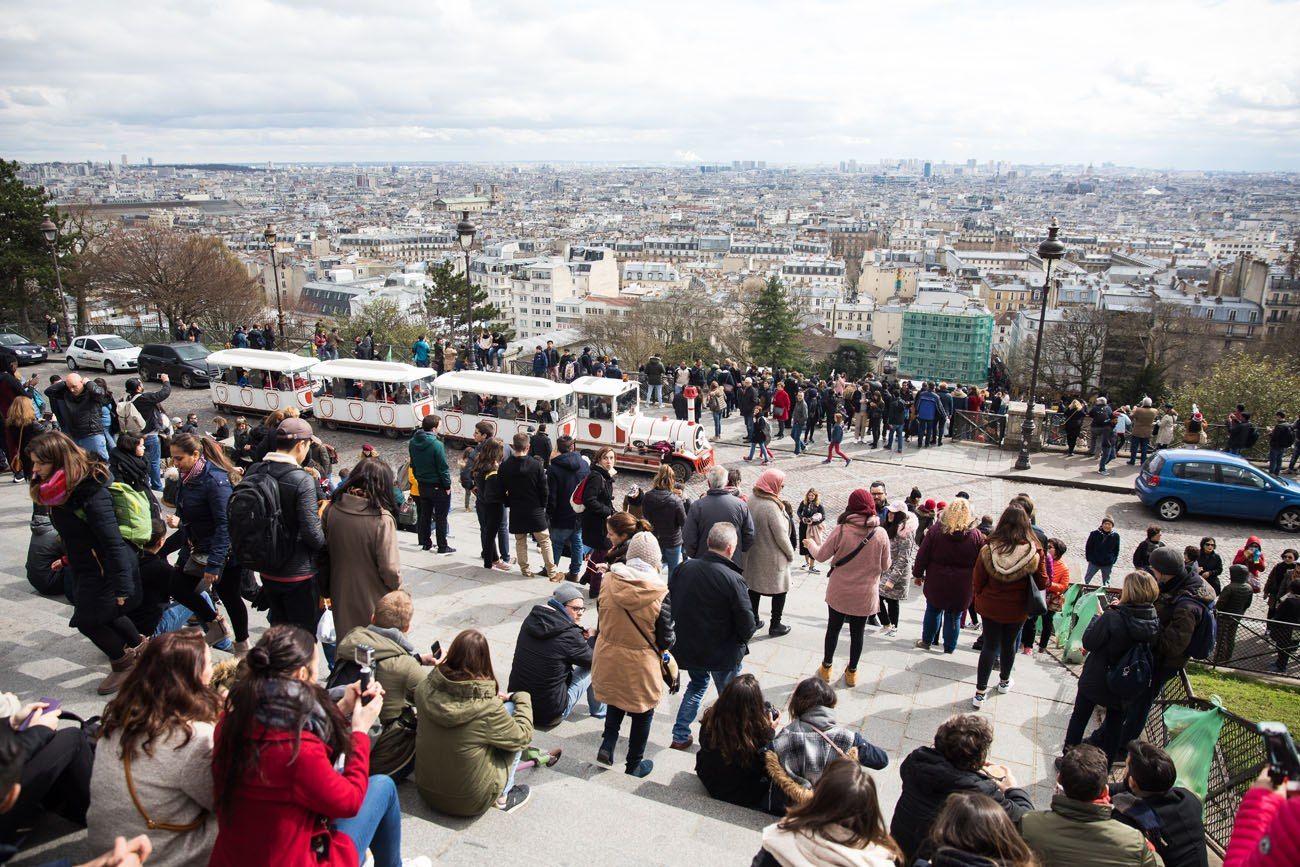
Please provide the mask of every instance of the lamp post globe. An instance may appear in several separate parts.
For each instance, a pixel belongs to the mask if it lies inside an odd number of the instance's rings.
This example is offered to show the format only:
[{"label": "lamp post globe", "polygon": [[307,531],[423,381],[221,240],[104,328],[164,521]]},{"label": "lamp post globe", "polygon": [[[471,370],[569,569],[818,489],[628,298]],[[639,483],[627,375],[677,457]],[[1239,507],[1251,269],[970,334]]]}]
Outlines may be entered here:
[{"label": "lamp post globe", "polygon": [[1035,428],[1034,417],[1041,352],[1046,312],[1049,299],[1053,263],[1064,257],[1065,245],[1058,239],[1059,225],[1054,217],[1048,229],[1048,236],[1038,247],[1038,255],[1046,264],[1046,273],[1040,300],[1040,310],[1029,391],[1026,400],[1025,416],[1022,422],[1020,450],[1014,467],[1018,470],[1027,470],[1031,467],[1029,451]]},{"label": "lamp post globe", "polygon": [[66,341],[70,343],[73,337],[67,305],[67,301],[62,287],[57,240],[59,231],[56,223],[51,219],[49,214],[45,214],[39,228],[51,251],[56,279],[56,290],[59,298],[62,320],[62,326]]},{"label": "lamp post globe", "polygon": [[278,275],[278,267],[276,259],[275,248],[277,234],[274,224],[268,223],[263,233],[264,239],[269,247],[271,260],[277,311],[277,318],[278,332],[282,344],[281,348],[284,349],[283,343],[285,334],[283,302]]},{"label": "lamp post globe", "polygon": [[474,223],[470,221],[468,210],[464,210],[460,221],[456,224],[457,241],[463,252],[465,269],[464,277],[466,285],[466,324],[467,330],[465,362],[467,366],[472,365],[474,360],[473,317],[472,307],[473,303],[473,291],[470,279],[470,249],[473,244],[477,229]]}]

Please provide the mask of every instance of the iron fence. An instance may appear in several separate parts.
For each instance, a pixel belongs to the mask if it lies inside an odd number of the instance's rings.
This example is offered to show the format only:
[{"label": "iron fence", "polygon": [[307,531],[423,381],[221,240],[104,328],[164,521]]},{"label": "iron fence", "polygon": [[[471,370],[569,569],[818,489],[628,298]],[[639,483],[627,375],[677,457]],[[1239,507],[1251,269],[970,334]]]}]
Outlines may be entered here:
[{"label": "iron fence", "polygon": [[1297,635],[1300,625],[1250,616],[1217,612],[1217,639],[1215,653],[1205,663],[1210,666],[1262,673],[1293,679],[1300,679],[1300,670],[1292,668],[1300,657],[1297,653]]},{"label": "iron fence", "polygon": [[[1264,743],[1255,723],[1221,708],[1224,724],[1215,747],[1204,804],[1204,821],[1207,843],[1222,857],[1231,837],[1236,813],[1245,792],[1258,776],[1267,759]],[[1185,673],[1181,671],[1178,676],[1170,680],[1153,705],[1147,719],[1145,734],[1147,741],[1164,749],[1172,739],[1164,721],[1164,713],[1170,706],[1179,705],[1205,710],[1213,706],[1212,702],[1196,696]]]},{"label": "iron fence", "polygon": [[[1068,449],[1068,441],[1065,430],[1065,424],[1066,414],[1058,413],[1048,413],[1045,423],[1043,433],[1043,446],[1057,446]],[[1089,425],[1085,424],[1082,428],[1076,442],[1076,451],[1088,452],[1090,444],[1090,432]]]},{"label": "iron fence", "polygon": [[951,420],[951,436],[957,439],[979,443],[1001,446],[1006,437],[1007,427],[1007,416],[999,413],[974,412],[966,410],[955,410]]},{"label": "iron fence", "polygon": [[[1269,437],[1265,426],[1256,424],[1260,436],[1254,446],[1241,450],[1240,455],[1253,462],[1267,464],[1269,447],[1268,446]],[[1219,450],[1226,450],[1228,439],[1228,428],[1227,424],[1211,423],[1206,423],[1205,428],[1208,439],[1207,447]]]}]

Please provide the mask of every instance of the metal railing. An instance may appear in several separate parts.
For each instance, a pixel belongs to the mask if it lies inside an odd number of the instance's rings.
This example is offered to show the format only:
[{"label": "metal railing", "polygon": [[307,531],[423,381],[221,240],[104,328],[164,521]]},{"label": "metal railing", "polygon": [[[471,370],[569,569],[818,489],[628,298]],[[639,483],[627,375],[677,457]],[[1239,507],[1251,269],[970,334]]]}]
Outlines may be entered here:
[{"label": "metal railing", "polygon": [[[1068,441],[1065,430],[1065,421],[1066,415],[1062,413],[1048,413],[1043,433],[1043,446],[1051,446],[1068,447]],[[1087,452],[1090,444],[1090,433],[1089,424],[1085,422],[1076,441],[1076,452]]]},{"label": "metal railing", "polygon": [[[1224,717],[1224,724],[1219,736],[1210,770],[1203,814],[1207,842],[1222,857],[1230,840],[1237,811],[1244,793],[1258,776],[1267,759],[1264,743],[1255,723],[1229,711],[1219,708]],[[1145,731],[1146,740],[1162,748],[1167,746],[1171,738],[1164,721],[1164,711],[1172,705],[1181,705],[1205,711],[1214,706],[1212,702],[1196,696],[1185,673],[1181,672],[1167,683],[1162,693],[1153,704],[1147,719]]]},{"label": "metal railing", "polygon": [[[1269,448],[1268,444],[1269,438],[1266,425],[1257,424],[1255,425],[1260,436],[1254,446],[1244,449],[1240,452],[1241,456],[1253,462],[1267,464]],[[1205,428],[1208,439],[1208,448],[1226,451],[1228,438],[1228,425],[1219,423],[1206,423]]]},{"label": "metal railing", "polygon": [[1204,661],[1207,666],[1268,674],[1293,679],[1300,679],[1300,668],[1291,669],[1300,657],[1297,648],[1297,640],[1300,636],[1300,624],[1271,620],[1245,615],[1217,612],[1217,638],[1215,652],[1211,658]]},{"label": "metal railing", "polygon": [[957,439],[978,443],[1001,446],[1006,437],[1007,427],[1007,416],[1003,414],[955,410],[950,421],[952,436]]}]

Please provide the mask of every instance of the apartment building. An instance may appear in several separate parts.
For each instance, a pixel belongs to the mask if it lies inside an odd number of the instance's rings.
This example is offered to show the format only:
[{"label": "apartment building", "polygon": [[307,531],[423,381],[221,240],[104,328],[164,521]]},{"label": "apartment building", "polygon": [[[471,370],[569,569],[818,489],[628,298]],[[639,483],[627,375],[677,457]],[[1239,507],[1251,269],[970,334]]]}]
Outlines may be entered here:
[{"label": "apartment building", "polygon": [[985,383],[993,344],[994,315],[977,302],[969,302],[964,306],[914,304],[904,312],[898,352],[899,375],[912,379],[972,383]]}]

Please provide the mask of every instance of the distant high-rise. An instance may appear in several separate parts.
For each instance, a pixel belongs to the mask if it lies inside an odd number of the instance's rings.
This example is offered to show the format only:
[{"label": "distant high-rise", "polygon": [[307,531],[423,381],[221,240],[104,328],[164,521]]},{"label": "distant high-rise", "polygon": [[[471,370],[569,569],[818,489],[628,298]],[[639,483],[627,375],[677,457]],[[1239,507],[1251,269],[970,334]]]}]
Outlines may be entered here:
[{"label": "distant high-rise", "polygon": [[121,156],[121,166],[125,168],[129,165],[128,160],[127,154],[123,153]]},{"label": "distant high-rise", "polygon": [[923,178],[930,178],[932,175],[932,164],[929,160],[923,163]]},{"label": "distant high-rise", "polygon": [[150,168],[154,165],[154,161],[152,157],[148,157],[147,160],[147,164]]}]

